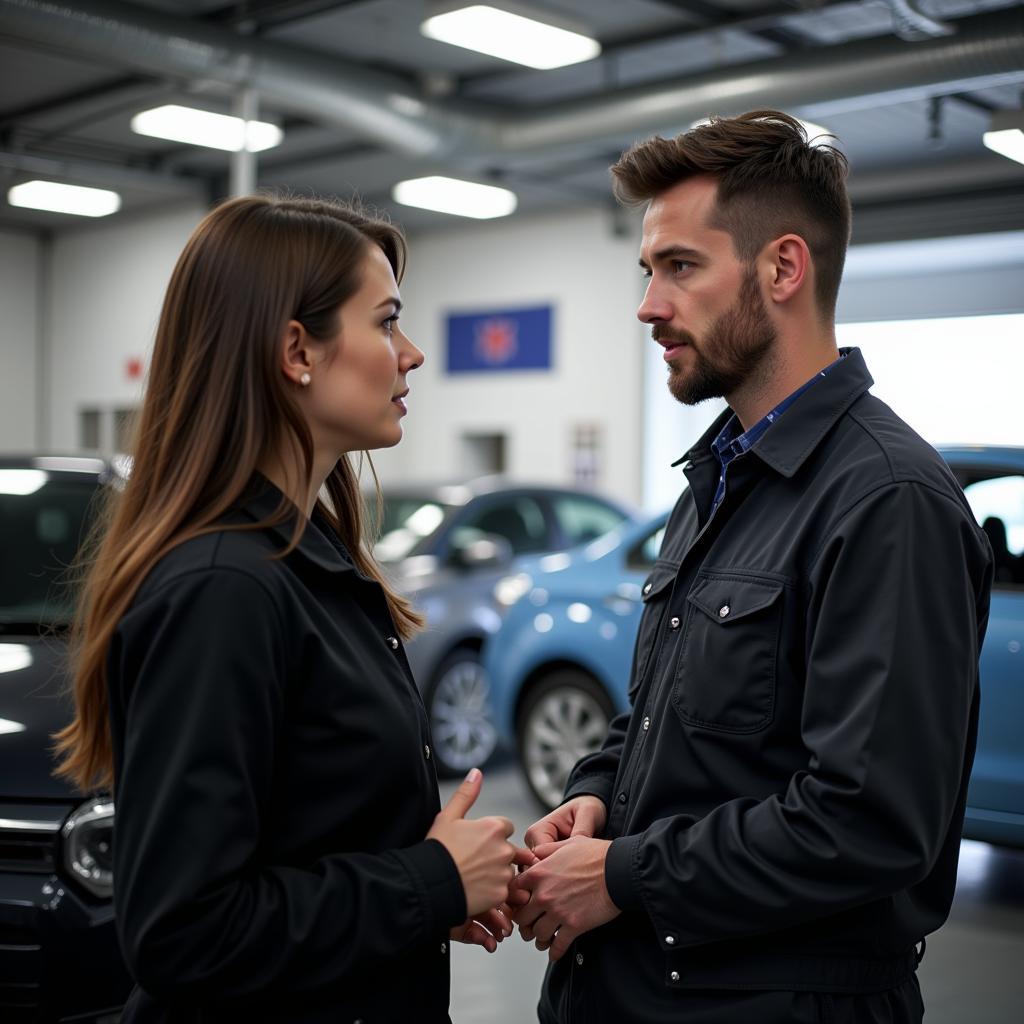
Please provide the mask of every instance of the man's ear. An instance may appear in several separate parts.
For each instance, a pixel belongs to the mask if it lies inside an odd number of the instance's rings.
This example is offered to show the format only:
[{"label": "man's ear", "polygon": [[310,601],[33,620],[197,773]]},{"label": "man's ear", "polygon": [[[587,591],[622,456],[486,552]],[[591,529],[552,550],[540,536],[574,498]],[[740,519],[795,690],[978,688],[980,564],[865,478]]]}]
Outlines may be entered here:
[{"label": "man's ear", "polygon": [[768,294],[773,301],[782,304],[790,301],[803,290],[809,287],[812,279],[812,267],[809,249],[803,238],[795,234],[787,234],[776,239],[769,245],[769,253],[771,261],[771,276],[768,286]]},{"label": "man's ear", "polygon": [[310,339],[305,327],[296,320],[289,320],[282,335],[280,345],[282,373],[297,386],[303,384],[303,375],[311,374],[313,366]]}]

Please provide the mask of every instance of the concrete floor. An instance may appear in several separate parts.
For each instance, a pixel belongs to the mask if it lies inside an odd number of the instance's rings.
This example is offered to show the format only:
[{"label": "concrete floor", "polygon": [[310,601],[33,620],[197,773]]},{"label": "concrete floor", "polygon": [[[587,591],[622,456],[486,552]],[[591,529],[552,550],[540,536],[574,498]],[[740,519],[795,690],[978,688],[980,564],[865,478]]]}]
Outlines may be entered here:
[{"label": "concrete floor", "polygon": [[[925,1001],[927,1024],[1017,1024],[1024,1019],[1024,851],[1012,851],[964,840],[956,896],[949,922],[929,939],[919,974]],[[522,1024],[536,1020],[535,1003],[547,957],[514,933],[490,956],[479,947],[454,946],[451,1016],[454,1024]],[[500,812],[518,826],[513,841],[521,844],[524,831],[539,815],[514,762],[506,759],[486,770],[483,791],[471,817]],[[442,785],[442,799],[447,799],[455,784]]]}]

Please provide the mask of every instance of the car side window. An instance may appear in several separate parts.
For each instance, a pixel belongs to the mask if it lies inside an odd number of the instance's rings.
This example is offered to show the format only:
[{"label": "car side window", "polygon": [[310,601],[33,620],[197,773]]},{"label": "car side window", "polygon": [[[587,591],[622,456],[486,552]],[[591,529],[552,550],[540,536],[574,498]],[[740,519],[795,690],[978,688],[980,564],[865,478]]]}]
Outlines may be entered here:
[{"label": "car side window", "polygon": [[584,496],[565,495],[555,497],[552,502],[556,519],[568,547],[586,543],[603,535],[621,524],[624,518],[623,514],[614,508]]},{"label": "car side window", "polygon": [[964,491],[976,518],[989,539],[993,550],[995,565],[994,586],[998,588],[1024,588],[1024,475],[1006,474],[973,480],[965,486]]},{"label": "car side window", "polygon": [[630,569],[642,572],[647,572],[652,568],[659,555],[665,531],[665,525],[663,524],[634,546],[628,554],[626,561]]},{"label": "car side window", "polygon": [[509,542],[515,555],[548,550],[550,546],[547,526],[542,509],[533,498],[522,495],[504,500],[489,503],[477,512],[472,512],[460,525],[460,530],[471,529],[503,537]]}]

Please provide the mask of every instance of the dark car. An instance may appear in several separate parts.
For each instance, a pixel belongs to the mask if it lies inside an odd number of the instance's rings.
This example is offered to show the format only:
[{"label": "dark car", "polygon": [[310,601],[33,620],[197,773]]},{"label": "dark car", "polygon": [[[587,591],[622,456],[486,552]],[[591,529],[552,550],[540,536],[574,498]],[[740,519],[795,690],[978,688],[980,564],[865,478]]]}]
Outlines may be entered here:
[{"label": "dark car", "polygon": [[543,485],[514,484],[500,477],[488,477],[461,484],[386,489],[380,537],[374,553],[398,588],[412,599],[427,619],[427,627],[406,649],[429,712],[438,774],[451,777],[488,761],[499,739],[489,714],[488,681],[481,664],[481,648],[501,622],[492,592],[513,557],[560,551],[594,539],[630,520],[633,513],[621,505],[591,493]]},{"label": "dark car", "polygon": [[86,799],[51,774],[54,765],[48,753],[51,734],[67,723],[71,709],[62,694],[67,682],[63,634],[71,614],[67,576],[101,487],[118,475],[110,464],[93,458],[0,458],[0,1020],[7,1024],[25,1021],[114,1022],[132,984],[122,962],[113,925],[111,843],[114,809],[102,793]]}]

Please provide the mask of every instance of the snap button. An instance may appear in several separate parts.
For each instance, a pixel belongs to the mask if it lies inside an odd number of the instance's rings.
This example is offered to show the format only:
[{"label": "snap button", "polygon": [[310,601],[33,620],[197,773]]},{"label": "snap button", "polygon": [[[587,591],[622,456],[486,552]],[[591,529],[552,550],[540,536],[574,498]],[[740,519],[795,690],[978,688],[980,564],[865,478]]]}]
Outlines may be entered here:
[{"label": "snap button", "polygon": [[730,607],[727,603],[719,609],[718,614],[720,618],[724,618],[728,616],[730,612]]},{"label": "snap button", "polygon": [[431,747],[427,743],[424,746],[424,754],[426,759],[430,761],[432,754]]},{"label": "snap button", "polygon": [[621,792],[618,796],[618,801],[622,804],[627,803],[628,798],[626,792]]},{"label": "snap button", "polygon": [[670,971],[670,977],[671,981],[676,982],[680,981],[680,975],[678,971]]},{"label": "snap button", "polygon": [[643,594],[649,594],[652,588],[652,583],[647,583],[643,589]]},{"label": "snap button", "polygon": [[650,725],[650,721],[651,721],[649,717],[645,717],[643,720],[642,727],[644,731],[649,730]]},{"label": "snap button", "polygon": [[386,641],[393,650],[397,650],[399,646],[399,642],[397,638],[393,637],[388,637]]},{"label": "snap button", "polygon": [[440,950],[442,955],[446,954],[447,950],[447,946],[446,943],[442,942],[440,946]]},{"label": "snap button", "polygon": [[577,966],[582,966],[584,962],[584,958],[582,953],[577,953],[575,958]]},{"label": "snap button", "polygon": [[672,934],[666,935],[664,940],[667,945],[674,945],[675,941],[675,937]]},{"label": "snap button", "polygon": [[680,626],[680,619],[677,617],[672,617],[670,620],[670,627],[673,631],[678,629]]}]

